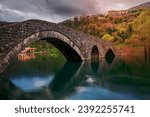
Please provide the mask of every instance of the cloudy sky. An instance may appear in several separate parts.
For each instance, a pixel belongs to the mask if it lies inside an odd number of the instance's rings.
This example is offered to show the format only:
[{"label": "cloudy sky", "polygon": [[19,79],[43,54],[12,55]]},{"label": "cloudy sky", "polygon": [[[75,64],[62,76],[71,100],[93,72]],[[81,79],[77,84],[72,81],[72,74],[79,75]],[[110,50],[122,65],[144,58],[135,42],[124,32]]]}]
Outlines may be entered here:
[{"label": "cloudy sky", "polygon": [[85,14],[89,14],[104,13],[108,11],[113,9],[114,10],[127,9],[134,6],[138,5],[142,3],[150,1],[150,0],[0,0],[0,21],[22,21],[28,19],[40,19],[49,21],[54,22],[59,22],[74,16]]}]

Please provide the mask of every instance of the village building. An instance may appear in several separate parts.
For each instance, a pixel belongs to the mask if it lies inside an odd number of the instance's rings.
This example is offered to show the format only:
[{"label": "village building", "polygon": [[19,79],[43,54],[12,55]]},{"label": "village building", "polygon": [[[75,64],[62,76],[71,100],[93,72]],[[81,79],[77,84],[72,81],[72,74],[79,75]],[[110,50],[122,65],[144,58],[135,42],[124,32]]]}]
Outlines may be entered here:
[{"label": "village building", "polygon": [[34,53],[36,49],[36,48],[27,47],[20,53]]},{"label": "village building", "polygon": [[124,15],[128,13],[128,10],[121,10],[115,11],[117,10],[110,10],[112,11],[108,11],[108,16],[117,16]]},{"label": "village building", "polygon": [[25,53],[21,53],[19,54],[18,55],[18,60],[24,62],[28,61],[32,59],[35,59],[36,58],[35,54],[29,54]]}]

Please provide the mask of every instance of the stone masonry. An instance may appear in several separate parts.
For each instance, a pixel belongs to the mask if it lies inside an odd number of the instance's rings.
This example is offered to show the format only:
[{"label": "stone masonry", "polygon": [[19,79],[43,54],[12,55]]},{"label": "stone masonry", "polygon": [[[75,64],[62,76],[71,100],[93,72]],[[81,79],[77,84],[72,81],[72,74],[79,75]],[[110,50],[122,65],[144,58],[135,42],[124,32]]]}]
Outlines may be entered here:
[{"label": "stone masonry", "polygon": [[2,25],[1,23],[0,28],[0,73],[4,71],[4,70],[15,57],[26,47],[33,42],[41,39],[48,42],[49,43],[51,43],[63,53],[66,58],[66,59],[74,61],[85,61],[92,60],[92,58],[93,54],[92,53],[93,47],[96,47],[98,51],[93,53],[99,55],[97,56],[97,60],[98,59],[105,57],[109,49],[110,50],[111,50],[114,55],[118,55],[117,50],[113,47],[112,43],[104,41],[97,37],[91,36],[91,35],[76,31],[67,27],[63,25],[39,20],[28,20],[23,22],[15,23],[6,23]]}]

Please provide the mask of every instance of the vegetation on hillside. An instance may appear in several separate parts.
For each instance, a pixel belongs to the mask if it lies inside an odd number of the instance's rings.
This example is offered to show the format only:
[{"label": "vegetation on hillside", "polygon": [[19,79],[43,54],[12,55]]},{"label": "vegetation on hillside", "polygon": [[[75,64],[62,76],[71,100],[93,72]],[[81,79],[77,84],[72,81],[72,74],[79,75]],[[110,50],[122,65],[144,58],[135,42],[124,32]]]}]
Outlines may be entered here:
[{"label": "vegetation on hillside", "polygon": [[135,20],[133,23],[134,34],[136,35],[136,40],[137,38],[140,42],[140,43],[144,48],[144,50],[146,58],[147,58],[148,55],[150,55],[150,9],[147,10],[141,13],[139,17],[136,19]]},{"label": "vegetation on hillside", "polygon": [[[104,40],[113,42],[119,50],[126,52],[127,51],[129,47],[137,52],[141,51],[144,52],[146,57],[150,54],[150,9],[147,9],[143,10],[133,10],[128,12],[130,13],[118,16],[112,16],[106,15],[108,16],[101,15],[85,16],[79,17],[75,17],[74,20],[68,20],[62,23],[63,24],[76,30],[91,34],[92,35],[97,36],[102,39]],[[39,41],[32,44],[31,47],[35,47],[37,52],[45,51],[50,53],[56,55],[60,52],[59,51],[51,45],[43,41]],[[145,48],[144,49],[144,50],[141,49]]]},{"label": "vegetation on hillside", "polygon": [[[150,19],[150,10],[136,10],[132,11],[129,11],[129,13],[124,15],[116,16],[111,16],[95,15],[89,18],[89,16],[82,16],[79,20],[78,18],[74,18],[74,20],[68,20],[62,23],[65,25],[72,28],[77,30],[80,31],[91,34],[92,35],[100,37],[102,39],[113,42],[117,47],[123,47],[125,46],[136,47],[138,48],[144,46],[146,48],[148,48],[150,40],[149,42],[150,32],[149,33],[150,28],[150,23],[149,25]],[[145,41],[146,45],[143,45],[143,38]]]}]

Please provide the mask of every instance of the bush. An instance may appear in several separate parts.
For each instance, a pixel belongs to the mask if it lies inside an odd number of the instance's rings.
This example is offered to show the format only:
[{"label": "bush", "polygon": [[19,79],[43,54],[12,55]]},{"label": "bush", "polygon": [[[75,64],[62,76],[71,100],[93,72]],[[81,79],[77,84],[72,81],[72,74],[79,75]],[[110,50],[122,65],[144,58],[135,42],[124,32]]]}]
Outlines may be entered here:
[{"label": "bush", "polygon": [[116,29],[115,28],[107,27],[106,30],[107,33],[111,35],[112,33],[116,31]]},{"label": "bush", "polygon": [[101,38],[107,41],[109,41],[113,42],[114,41],[114,37],[109,34],[106,34]]},{"label": "bush", "polygon": [[114,23],[117,24],[124,22],[123,21],[123,19],[121,18],[117,19],[119,18],[115,19]]}]

